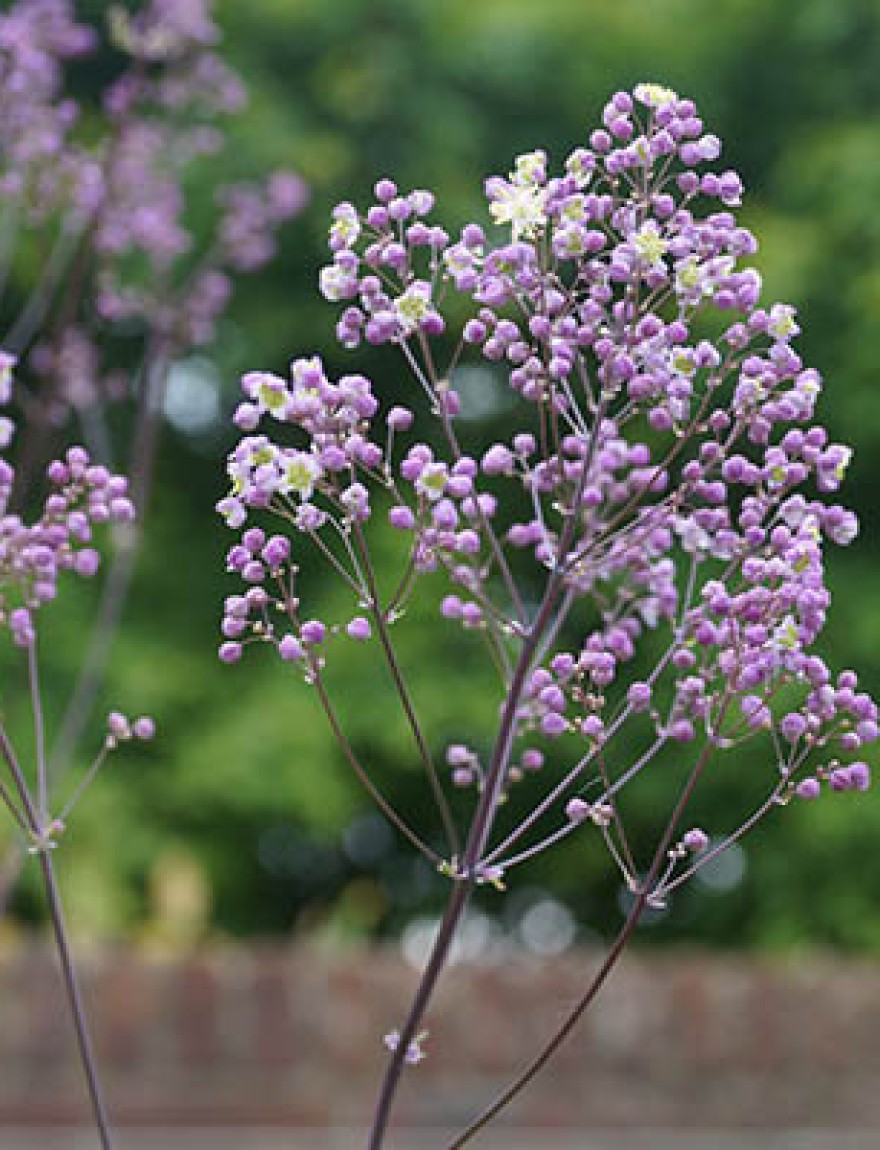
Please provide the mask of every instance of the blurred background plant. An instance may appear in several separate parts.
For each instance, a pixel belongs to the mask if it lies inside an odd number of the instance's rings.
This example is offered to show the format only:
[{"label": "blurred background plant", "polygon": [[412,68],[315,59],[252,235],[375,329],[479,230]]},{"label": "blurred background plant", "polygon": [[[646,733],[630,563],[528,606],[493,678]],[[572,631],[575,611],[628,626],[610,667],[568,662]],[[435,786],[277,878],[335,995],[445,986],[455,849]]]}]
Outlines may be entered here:
[{"label": "blurred background plant", "polygon": [[[212,339],[198,349],[174,347],[161,406],[166,427],[136,577],[108,670],[113,696],[158,716],[162,738],[140,763],[108,772],[65,839],[65,885],[71,920],[81,932],[186,943],[203,936],[311,930],[337,940],[399,935],[415,959],[446,890],[442,880],[402,851],[347,772],[308,695],[268,657],[229,671],[215,664],[217,619],[232,582],[221,573],[227,532],[210,510],[226,486],[222,460],[233,439],[228,418],[245,367],[280,371],[303,345],[320,349],[331,375],[355,368],[333,339],[334,312],[315,291],[331,205],[343,198],[365,203],[378,175],[436,190],[451,228],[478,213],[482,178],[540,142],[557,161],[582,140],[608,92],[649,78],[694,97],[747,186],[742,219],[763,241],[757,260],[769,295],[799,307],[803,357],[827,378],[821,417],[834,437],[857,447],[845,495],[861,516],[863,537],[852,550],[828,556],[834,603],[825,637],[829,664],[859,667],[866,690],[880,687],[880,600],[874,591],[877,558],[874,451],[880,443],[880,407],[871,391],[879,341],[873,317],[880,294],[880,14],[871,0],[807,0],[795,10],[783,0],[618,0],[485,1],[373,0],[226,0],[215,7],[226,63],[247,78],[249,106],[228,128],[236,174],[252,175],[277,165],[296,168],[312,188],[312,208],[281,240],[280,258],[241,288]],[[801,804],[782,821],[767,820],[742,850],[730,852],[641,936],[642,941],[775,948],[821,945],[880,950],[880,860],[871,848],[880,829],[880,810],[870,802]],[[598,852],[577,841],[525,871],[500,923],[475,910],[462,944],[478,957],[514,939],[550,952],[617,925],[622,894]],[[491,719],[487,685],[426,609],[402,657],[418,667],[419,706],[437,747]],[[412,811],[420,785],[390,693],[374,688],[356,651],[337,675],[336,691],[349,699],[348,728],[361,754],[392,782],[398,804]],[[74,612],[50,613],[53,641],[46,659],[47,710],[58,720],[94,616],[97,588],[77,587]],[[210,233],[216,181],[229,179],[228,164],[208,158],[186,178],[194,236]],[[504,398],[488,376],[472,379],[466,413],[474,436],[503,430]],[[104,49],[69,72],[86,117],[118,63],[117,50]],[[726,811],[748,808],[748,758],[730,758],[706,801]],[[359,351],[357,364],[385,395],[411,399],[411,384],[391,354]],[[34,877],[26,872],[11,905],[16,922],[28,922],[40,912]],[[18,265],[7,291],[21,305],[35,281],[38,253]],[[78,3],[78,18],[97,28],[107,13],[104,3]],[[653,807],[650,781],[640,792],[632,817],[648,824]],[[124,407],[110,416],[111,434],[126,435]],[[729,823],[706,808],[693,814],[702,824]]]},{"label": "blurred background plant", "polygon": [[[8,288],[2,324],[3,402],[14,406],[0,426],[4,455],[15,437],[14,470],[6,474],[0,505],[4,518],[2,612],[16,647],[28,649],[28,693],[33,713],[41,819],[47,820],[47,790],[75,754],[99,693],[139,552],[140,524],[150,492],[171,366],[182,356],[211,341],[232,294],[235,274],[256,272],[274,256],[277,227],[301,210],[308,196],[301,176],[280,170],[261,182],[220,183],[213,189],[213,211],[198,224],[190,219],[189,177],[206,157],[219,157],[226,143],[221,123],[247,100],[243,83],[212,49],[220,35],[203,0],[181,5],[149,0],[133,12],[111,5],[99,29],[80,21],[71,0],[19,0],[0,16],[0,295]],[[89,549],[74,561],[64,553],[70,543],[90,543],[92,504],[119,460],[131,479],[112,479],[115,497],[129,489],[133,500],[119,512],[95,502],[94,522],[112,521],[112,560],[86,634],[69,669],[57,735],[47,750],[36,688],[38,663],[30,613],[55,596],[54,576],[29,557],[26,525],[41,505],[47,465],[72,435],[88,444],[48,468],[48,479],[58,488],[86,477],[90,503],[63,521],[71,539],[50,539],[60,510],[50,502],[30,538],[60,547],[58,564],[93,574],[99,553]],[[0,887],[0,906],[4,905],[26,858],[23,842],[9,846]],[[72,65],[84,60],[93,66],[84,98]],[[24,379],[11,388],[11,368],[21,368]],[[2,702],[6,702],[17,681],[8,676]],[[74,498],[66,488],[54,503]],[[100,465],[92,480],[88,460]]]}]

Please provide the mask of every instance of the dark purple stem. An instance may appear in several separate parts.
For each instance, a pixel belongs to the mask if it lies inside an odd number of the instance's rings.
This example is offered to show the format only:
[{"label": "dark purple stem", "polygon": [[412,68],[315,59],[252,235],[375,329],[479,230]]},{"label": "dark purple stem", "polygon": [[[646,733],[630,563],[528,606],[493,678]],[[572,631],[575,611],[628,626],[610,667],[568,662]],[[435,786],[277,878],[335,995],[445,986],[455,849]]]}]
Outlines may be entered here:
[{"label": "dark purple stem", "polygon": [[[668,850],[696,786],[709,760],[713,746],[713,742],[707,741],[681,793],[654,854],[651,864],[625,921],[606,955],[605,959],[584,993],[547,1044],[512,1084],[505,1089],[491,1105],[448,1146],[446,1150],[459,1150],[514,1100],[517,1096],[541,1071],[571,1034],[609,976],[624,950],[641,917],[664,862]],[[722,715],[728,702],[724,700],[721,710]]]},{"label": "dark purple stem", "polygon": [[67,938],[67,934],[50,855],[44,850],[39,853],[39,857],[55,939],[76,1034],[83,1069],[85,1073],[95,1121],[103,1150],[113,1150],[108,1118],[97,1073],[96,1064],[86,1020],[85,1011]]},{"label": "dark purple stem", "polygon": [[571,511],[565,520],[558,545],[557,562],[548,580],[538,612],[526,635],[509,688],[485,782],[468,835],[455,886],[449,900],[442,924],[405,1023],[388,1066],[378,1101],[370,1136],[369,1150],[380,1150],[389,1121],[391,1109],[407,1054],[446,961],[451,944],[477,877],[476,868],[491,833],[507,774],[511,747],[515,733],[517,713],[533,661],[540,650],[545,631],[552,624],[556,603],[565,586],[563,560],[572,544],[577,525],[577,517],[596,440],[593,436],[574,493]]},{"label": "dark purple stem", "polygon": [[378,587],[369,551],[360,526],[354,523],[354,537],[362,560],[370,598],[369,608],[375,623],[384,655],[398,695],[416,744],[429,781],[430,787],[442,821],[449,851],[453,855],[458,854],[458,838],[452,815],[429,748],[423,733],[401,669],[398,663],[388,630],[387,621],[379,600]]},{"label": "dark purple stem", "polygon": [[[419,1026],[446,961],[450,947],[476,880],[475,868],[487,842],[497,812],[515,730],[515,720],[532,661],[544,630],[551,618],[557,597],[563,585],[561,572],[558,567],[549,579],[541,607],[525,641],[512,679],[482,794],[469,832],[457,880],[449,900],[439,932],[396,1047],[389,1063],[377,1105],[368,1150],[380,1150],[390,1117],[391,1108],[405,1062],[407,1052]],[[564,537],[560,553],[569,545]]]},{"label": "dark purple stem", "polygon": [[24,809],[29,831],[40,845],[38,851],[43,879],[66,991],[75,1028],[82,1065],[86,1078],[95,1120],[103,1150],[113,1150],[113,1145],[82,1000],[70,950],[62,908],[49,852],[43,844],[45,828],[41,826],[39,814],[29,791],[25,777],[4,727],[0,723],[0,749],[12,775]]}]

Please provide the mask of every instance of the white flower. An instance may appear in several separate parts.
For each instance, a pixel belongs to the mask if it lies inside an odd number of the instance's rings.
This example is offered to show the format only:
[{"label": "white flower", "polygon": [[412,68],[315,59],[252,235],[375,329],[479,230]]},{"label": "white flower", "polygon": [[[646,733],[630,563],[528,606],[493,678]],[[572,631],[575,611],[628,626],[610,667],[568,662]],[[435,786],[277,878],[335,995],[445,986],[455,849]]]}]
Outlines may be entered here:
[{"label": "white flower", "polygon": [[285,456],[283,468],[283,477],[278,489],[284,493],[293,492],[303,500],[311,499],[316,482],[323,476],[323,470],[317,459],[309,453],[300,451],[293,451]]},{"label": "white flower", "polygon": [[395,312],[405,332],[413,332],[434,311],[433,307],[430,284],[424,281],[414,281],[394,303]]},{"label": "white flower", "polygon": [[319,274],[319,287],[322,295],[330,302],[337,302],[354,296],[357,291],[357,277],[336,264],[332,264],[322,268]]},{"label": "white flower", "polygon": [[352,247],[360,235],[361,227],[357,211],[351,203],[343,203],[338,205],[333,212],[334,219],[330,229],[331,244],[348,248]]},{"label": "white flower", "polygon": [[669,363],[669,367],[675,375],[682,376],[689,378],[695,374],[697,367],[694,354],[693,349],[685,347],[681,347],[675,349],[670,352]]},{"label": "white flower", "polygon": [[595,161],[592,155],[584,149],[579,149],[569,155],[565,163],[566,172],[569,176],[573,177],[579,188],[585,188],[590,182]]},{"label": "white flower", "polygon": [[227,466],[227,472],[233,482],[233,494],[236,495],[243,491],[247,490],[255,472],[264,469],[270,469],[277,464],[278,449],[264,436],[247,437],[241,441],[239,445],[229,458]]},{"label": "white flower", "polygon": [[510,224],[514,240],[532,236],[546,226],[546,215],[545,211],[546,193],[543,189],[527,185],[504,184],[495,191],[493,201],[489,206],[489,211],[494,221],[500,225]]},{"label": "white flower", "polygon": [[799,630],[797,620],[789,613],[780,623],[773,632],[770,645],[773,650],[780,652],[797,650],[800,642]]},{"label": "white flower", "polygon": [[792,306],[783,304],[776,304],[770,308],[768,329],[771,335],[778,340],[785,340],[792,336],[797,335],[800,330],[795,320],[796,311]]},{"label": "white flower", "polygon": [[696,256],[691,255],[676,265],[675,280],[675,289],[677,294],[695,299],[712,293],[712,282],[705,265],[700,263]]},{"label": "white flower", "polygon": [[637,101],[650,108],[657,109],[678,101],[678,95],[672,89],[653,83],[639,83],[634,90],[634,95]]},{"label": "white flower", "polygon": [[283,378],[268,372],[249,372],[242,379],[243,391],[257,404],[260,411],[268,411],[276,414],[284,408],[289,398],[287,383]]},{"label": "white flower", "polygon": [[629,238],[640,261],[651,268],[664,268],[663,258],[668,248],[668,241],[662,237],[659,227],[655,221],[649,220]]},{"label": "white flower", "polygon": [[511,174],[511,181],[519,186],[534,186],[544,182],[546,175],[546,168],[547,156],[543,150],[536,150],[516,157],[514,170]]},{"label": "white flower", "polygon": [[444,493],[448,479],[448,469],[444,463],[431,463],[425,467],[416,481],[415,486],[416,491],[432,502],[439,500]]},{"label": "white flower", "polygon": [[586,198],[582,193],[578,193],[569,197],[565,202],[560,214],[562,219],[571,222],[583,222],[586,218]]}]

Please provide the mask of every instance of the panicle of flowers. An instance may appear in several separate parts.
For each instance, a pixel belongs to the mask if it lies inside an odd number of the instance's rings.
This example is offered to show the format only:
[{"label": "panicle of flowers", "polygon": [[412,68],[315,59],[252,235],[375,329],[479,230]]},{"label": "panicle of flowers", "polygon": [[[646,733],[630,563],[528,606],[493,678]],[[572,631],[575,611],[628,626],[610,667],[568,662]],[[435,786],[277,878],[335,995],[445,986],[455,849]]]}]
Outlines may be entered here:
[{"label": "panicle of flowers", "polygon": [[[112,1144],[55,883],[51,857],[69,817],[107,759],[123,743],[153,737],[153,719],[111,712],[99,752],[56,815],[57,766],[68,766],[95,700],[137,551],[136,513],[146,502],[169,368],[183,353],[212,339],[238,274],[254,272],[273,257],[278,228],[303,208],[307,190],[298,175],[279,171],[264,181],[234,181],[217,189],[214,220],[201,232],[190,221],[192,175],[203,158],[218,154],[225,142],[224,122],[245,102],[245,87],[214,51],[220,36],[207,0],[143,0],[134,14],[108,5],[108,25],[119,69],[85,116],[71,97],[69,63],[97,51],[100,37],[77,18],[73,0],[15,0],[0,13],[0,328],[0,408],[13,401],[18,422],[15,469],[9,454],[15,428],[13,418],[0,411],[0,640],[10,639],[26,669],[33,733],[30,758],[21,759],[0,698],[0,798],[38,859],[102,1146]],[[112,573],[55,741],[48,747],[41,696],[39,640],[44,608],[58,596],[64,571],[91,578],[98,570],[101,526],[115,524]],[[114,443],[107,404],[137,397],[129,443]],[[52,461],[71,416],[78,419],[87,447],[71,447]],[[15,850],[4,861],[5,884],[15,880]],[[114,472],[113,459],[129,458],[129,480]],[[12,369],[17,365],[20,385],[12,396]]]},{"label": "panicle of flowers", "polygon": [[[88,474],[97,475],[124,460],[129,480],[127,496],[140,512],[147,504],[170,370],[188,350],[211,342],[239,275],[254,272],[273,257],[278,229],[305,206],[307,188],[295,173],[281,172],[250,182],[235,179],[216,187],[214,217],[204,224],[190,218],[198,164],[226,147],[226,122],[247,100],[243,83],[216,52],[220,36],[207,0],[143,0],[136,12],[108,5],[107,30],[119,64],[79,126],[80,110],[69,94],[68,63],[100,48],[98,32],[78,21],[73,0],[16,0],[0,18],[0,324],[4,347],[19,360],[15,407],[20,418],[15,489],[5,495],[7,513],[35,502],[46,466],[59,449],[70,421],[77,421],[89,453]],[[103,583],[103,598],[54,752],[63,760],[80,737],[100,685],[111,633],[118,624],[139,544],[139,517],[112,535],[112,576]],[[120,424],[110,420],[109,406],[120,403],[134,406],[133,418]],[[0,448],[10,439],[10,423],[0,421]],[[40,595],[49,595],[49,579],[38,581]],[[76,560],[84,570],[90,561],[87,553]]]},{"label": "panicle of flowers", "polygon": [[[515,589],[506,586],[510,552],[527,552],[560,582],[568,605],[583,597],[600,604],[602,621],[572,650],[538,647],[516,704],[517,738],[579,736],[586,747],[565,780],[571,788],[605,757],[624,720],[641,715],[650,748],[708,739],[720,751],[762,731],[773,736],[778,799],[812,796],[820,779],[839,791],[847,770],[831,755],[808,775],[806,763],[832,751],[854,752],[877,736],[876,709],[849,671],[836,679],[814,648],[829,606],[822,556],[825,539],[846,546],[858,532],[853,512],[820,497],[838,489],[852,454],[811,421],[822,381],[791,346],[799,330],[792,306],[761,303],[761,274],[747,262],[758,242],[735,218],[743,187],[735,171],[712,169],[722,146],[703,126],[692,103],[651,84],[609,100],[600,127],[554,177],[542,150],[518,157],[509,176],[486,181],[489,213],[502,234],[490,243],[483,225],[468,223],[457,242],[431,220],[435,197],[425,190],[403,193],[387,178],[376,183],[376,202],[363,213],[347,202],[334,209],[329,242],[334,261],[320,273],[324,297],[345,303],[338,335],[351,348],[361,341],[397,344],[441,423],[447,454],[424,442],[399,443],[413,422],[413,410],[395,405],[380,421],[372,385],[361,375],[330,382],[318,358],[295,360],[289,380],[259,372],[246,375],[235,423],[247,434],[229,459],[232,490],[219,506],[231,527],[244,527],[252,508],[275,511],[319,547],[364,604],[372,600],[349,536],[371,516],[373,487],[390,497],[389,522],[410,539],[408,562],[415,576],[442,567],[458,589],[442,601],[442,616],[482,633],[512,663],[535,621],[518,613]],[[508,441],[468,455],[453,430],[460,403],[454,381],[434,368],[429,343],[446,330],[440,307],[450,291],[473,301],[460,346],[472,345],[491,365],[505,364],[511,388],[524,400],[522,429]],[[270,570],[251,526],[229,554],[229,566],[252,585],[224,621],[224,659],[238,658],[243,634],[282,641],[266,615],[247,624]],[[644,633],[666,625],[672,642],[647,682],[617,686]],[[282,446],[258,429],[265,418],[298,428],[302,446]],[[725,321],[719,339],[700,337],[700,316],[711,310]],[[481,774],[455,754],[449,763],[459,785]],[[779,716],[772,705],[790,687],[802,696]],[[296,656],[304,658],[309,646],[295,626]],[[604,787],[599,806],[620,788],[619,780]],[[513,507],[531,509],[524,518],[511,519]],[[505,779],[524,777],[511,761]]]},{"label": "panicle of flowers", "polygon": [[[8,509],[16,473],[5,452],[12,440],[13,420],[1,418],[10,431],[0,449],[0,624],[9,631],[16,645],[29,648],[35,641],[37,611],[57,597],[59,577],[65,570],[86,578],[96,574],[101,559],[94,543],[94,530],[103,524],[131,522],[135,510],[128,495],[128,482],[124,476],[111,474],[106,467],[94,463],[83,447],[71,447],[47,469],[49,491],[38,517],[31,523]],[[9,403],[12,393],[12,375],[16,360],[0,350],[0,405]]]},{"label": "panicle of flowers", "polygon": [[95,35],[90,27],[77,23],[72,5],[61,0],[33,0],[13,5],[8,12],[0,16],[0,152],[2,196],[41,218],[64,181],[73,175],[67,152],[70,134],[79,113],[75,102],[61,96],[65,63],[95,50]]},{"label": "panicle of flowers", "polygon": [[[852,453],[813,418],[823,381],[793,346],[800,329],[793,306],[763,300],[755,236],[736,219],[744,188],[737,172],[718,164],[722,148],[689,101],[654,83],[611,97],[601,123],[556,172],[541,149],[517,157],[509,173],[485,181],[490,224],[469,222],[456,238],[433,220],[434,194],[380,179],[365,210],[345,201],[334,209],[320,291],[341,308],[336,333],[345,348],[386,343],[397,349],[417,389],[412,406],[386,404],[363,375],[330,381],[319,359],[295,359],[288,378],[251,372],[235,420],[245,435],[228,460],[231,491],[218,508],[241,537],[227,562],[249,587],[227,600],[221,658],[235,662],[250,639],[272,642],[283,659],[301,661],[354,767],[374,796],[385,797],[344,741],[322,675],[330,635],[343,627],[310,619],[300,592],[297,551],[314,547],[352,592],[353,606],[387,661],[445,827],[449,854],[439,868],[459,883],[501,882],[507,872],[580,828],[594,827],[641,907],[661,901],[764,815],[790,801],[869,786],[870,768],[857,755],[878,736],[877,707],[851,669],[835,674],[815,648],[830,604],[822,556],[828,542],[845,547],[858,535],[854,513],[830,499],[842,483]],[[440,783],[396,658],[389,632],[423,575],[436,570],[450,581],[440,613],[484,643],[499,676],[499,725],[487,760],[458,740],[445,751],[450,777]],[[752,761],[766,779],[767,800],[733,829],[666,828],[651,867],[640,866],[617,797],[654,763],[665,762],[685,797],[717,755],[761,737]],[[495,443],[460,414],[467,356],[507,383],[518,405],[516,432]],[[397,590],[381,598],[372,569],[369,527],[381,508],[403,541]],[[473,790],[473,805],[461,839],[450,823],[446,784]],[[534,796],[526,816],[505,827],[503,798],[515,782]],[[426,403],[437,432],[418,435],[415,415]],[[435,977],[460,908],[456,902],[430,976]],[[268,540],[256,520],[277,516],[286,530]],[[406,1050],[421,1019],[417,1010],[398,1039]],[[445,316],[469,313],[457,337]],[[413,841],[411,829],[387,804],[382,808]],[[692,763],[684,791],[674,764]],[[274,437],[278,423],[295,432]]]},{"label": "panicle of flowers", "polygon": [[[62,573],[69,572],[88,578],[97,573],[100,557],[95,545],[95,530],[108,523],[129,523],[135,514],[126,479],[93,462],[85,448],[72,447],[47,467],[49,490],[36,517],[31,521],[9,509],[16,472],[6,456],[16,428],[11,418],[0,416],[0,643],[8,639],[24,658],[34,740],[28,761],[21,757],[15,733],[6,729],[5,679],[0,688],[0,800],[17,827],[21,864],[30,857],[37,859],[61,963],[61,967],[95,1118],[103,1147],[112,1145],[102,1096],[55,877],[52,857],[75,809],[110,755],[122,741],[151,739],[156,731],[152,718],[143,715],[131,721],[118,711],[108,715],[106,734],[98,752],[57,814],[54,807],[53,782],[41,692],[38,635],[41,611],[58,596]],[[0,348],[0,408],[10,403],[16,358]]]},{"label": "panicle of flowers", "polygon": [[219,152],[225,144],[224,123],[247,99],[242,82],[215,52],[220,32],[211,18],[208,0],[146,0],[135,15],[111,6],[107,14],[110,35],[126,63],[103,92],[99,119],[94,116],[88,132],[78,132],[79,108],[67,92],[67,61],[93,53],[100,43],[95,30],[77,21],[72,0],[17,0],[0,19],[0,233],[0,280],[16,268],[16,249],[55,236],[40,279],[16,313],[7,317],[5,346],[19,357],[30,390],[21,393],[30,424],[60,424],[70,412],[90,414],[84,425],[93,429],[103,403],[126,395],[131,387],[120,369],[120,341],[140,337],[148,377],[151,360],[166,363],[190,348],[209,343],[231,296],[235,275],[254,272],[273,258],[279,225],[301,211],[307,199],[305,184],[294,172],[276,172],[265,181],[233,182],[216,190],[216,216],[211,234],[197,236],[190,222],[186,180],[202,158]]},{"label": "panicle of flowers", "polygon": [[[30,841],[30,854],[54,849],[72,811],[112,751],[123,741],[152,739],[156,725],[148,715],[131,721],[118,711],[109,713],[107,732],[99,752],[57,817],[49,815],[49,782],[38,680],[37,638],[40,612],[58,597],[62,575],[66,572],[89,579],[97,573],[100,561],[96,535],[106,525],[131,522],[135,514],[126,479],[93,462],[85,448],[73,446],[47,467],[48,490],[38,516],[30,522],[7,507],[14,483],[14,469],[6,456],[6,445],[0,448],[0,634],[26,653],[37,737],[36,800],[32,795],[27,775],[20,769],[11,740],[0,720],[0,747],[20,796],[17,804],[1,786],[0,793]],[[0,349],[0,408],[11,401],[15,358]]]}]

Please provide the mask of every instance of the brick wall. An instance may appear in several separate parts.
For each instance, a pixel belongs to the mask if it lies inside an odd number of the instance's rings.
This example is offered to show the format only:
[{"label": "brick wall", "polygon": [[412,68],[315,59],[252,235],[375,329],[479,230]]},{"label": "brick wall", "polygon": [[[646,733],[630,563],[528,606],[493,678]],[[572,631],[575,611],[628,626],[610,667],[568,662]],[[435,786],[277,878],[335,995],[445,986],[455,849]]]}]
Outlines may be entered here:
[{"label": "brick wall", "polygon": [[[620,966],[583,1026],[511,1115],[518,1124],[537,1127],[630,1126],[880,1127],[880,967],[829,959],[787,965],[741,959],[669,954],[631,958]],[[382,1034],[397,1024],[416,975],[390,950],[329,955],[302,947],[207,950],[182,957],[158,957],[123,949],[82,956],[81,968],[109,1099],[118,1121],[134,1124],[254,1124],[318,1127],[359,1125],[368,1113],[383,1061]],[[453,1124],[472,1115],[531,1053],[582,988],[598,957],[588,951],[548,961],[518,958],[500,967],[458,965],[449,971],[430,1017],[427,1061],[408,1072],[397,1115],[415,1127]],[[52,1125],[84,1120],[83,1091],[53,954],[35,942],[0,950],[0,1125]]]}]

